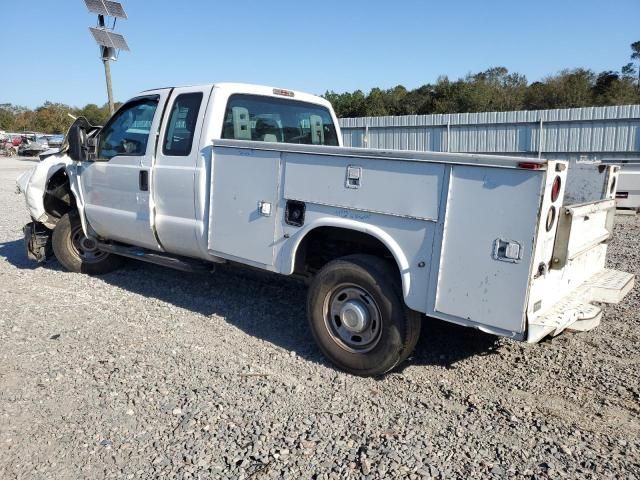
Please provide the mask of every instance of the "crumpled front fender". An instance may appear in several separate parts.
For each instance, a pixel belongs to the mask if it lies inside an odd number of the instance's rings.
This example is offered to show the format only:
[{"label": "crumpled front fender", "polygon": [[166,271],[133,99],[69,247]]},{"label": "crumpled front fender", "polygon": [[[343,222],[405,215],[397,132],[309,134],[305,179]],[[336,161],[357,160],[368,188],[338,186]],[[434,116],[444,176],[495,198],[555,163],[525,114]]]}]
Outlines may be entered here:
[{"label": "crumpled front fender", "polygon": [[37,164],[33,169],[20,175],[16,181],[18,193],[24,193],[27,208],[31,217],[35,220],[42,223],[49,228],[55,227],[55,219],[50,217],[47,213],[44,207],[44,197],[47,183],[52,176],[61,169],[66,168],[73,163],[69,156],[65,154],[57,154],[46,158]]}]

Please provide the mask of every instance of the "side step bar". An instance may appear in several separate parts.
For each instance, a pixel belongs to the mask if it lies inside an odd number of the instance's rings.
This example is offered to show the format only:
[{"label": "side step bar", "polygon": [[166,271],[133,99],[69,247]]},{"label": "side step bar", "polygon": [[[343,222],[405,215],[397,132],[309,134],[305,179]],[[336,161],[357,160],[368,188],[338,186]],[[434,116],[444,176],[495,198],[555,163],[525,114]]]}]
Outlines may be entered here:
[{"label": "side step bar", "polygon": [[208,273],[212,271],[215,263],[225,263],[225,259],[214,260],[210,263],[183,257],[174,256],[137,247],[107,243],[98,243],[98,249],[101,251],[138,260],[171,268],[185,272],[202,273]]}]

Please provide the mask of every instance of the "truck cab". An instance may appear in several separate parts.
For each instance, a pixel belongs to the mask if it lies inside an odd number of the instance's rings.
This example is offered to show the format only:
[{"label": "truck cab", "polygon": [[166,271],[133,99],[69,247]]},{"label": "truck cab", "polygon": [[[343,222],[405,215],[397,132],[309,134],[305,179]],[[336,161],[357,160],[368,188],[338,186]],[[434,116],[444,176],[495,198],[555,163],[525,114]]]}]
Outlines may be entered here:
[{"label": "truck cab", "polygon": [[[223,138],[262,142],[341,146],[341,136],[337,120],[329,103],[318,97],[283,89],[235,84],[210,85],[159,89],[146,91],[122,105],[100,132],[95,157],[82,163],[82,175],[78,175],[87,224],[101,237],[154,250],[202,258],[210,257],[206,244],[208,211],[219,207],[209,202],[211,181],[222,190],[227,184],[246,184],[245,198],[236,198],[236,202],[254,206],[259,202],[276,206],[278,166],[273,162],[251,162],[250,157],[231,165],[221,165],[211,180],[211,141]],[[256,261],[267,264],[273,263],[267,247],[249,242],[243,247],[224,232],[239,233],[235,224],[224,216],[234,206],[226,204],[216,219],[215,235],[221,251],[228,249],[239,256],[252,251]],[[264,220],[266,232],[274,227]]]}]

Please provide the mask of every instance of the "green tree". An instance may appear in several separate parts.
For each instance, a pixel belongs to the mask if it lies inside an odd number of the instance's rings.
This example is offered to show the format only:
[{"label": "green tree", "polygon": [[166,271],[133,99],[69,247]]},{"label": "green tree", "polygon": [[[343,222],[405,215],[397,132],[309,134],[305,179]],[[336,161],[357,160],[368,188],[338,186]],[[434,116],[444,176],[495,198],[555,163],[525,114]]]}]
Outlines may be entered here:
[{"label": "green tree", "polygon": [[633,83],[633,79],[627,76],[622,76],[616,72],[610,71],[604,71],[599,74],[596,79],[593,87],[594,101],[595,105],[618,105],[635,103],[638,99],[638,93]]},{"label": "green tree", "polygon": [[12,112],[4,108],[0,107],[0,130],[9,131],[14,130],[15,120],[14,116]]},{"label": "green tree", "polygon": [[627,78],[634,79],[636,74],[636,70],[632,62],[630,62],[623,66],[622,65],[621,72],[622,76]]},{"label": "green tree", "polygon": [[383,95],[384,105],[388,115],[403,115],[407,114],[406,103],[406,99],[408,92],[405,86],[399,85],[391,89],[386,90]]},{"label": "green tree", "polygon": [[450,81],[447,76],[442,76],[438,78],[433,90],[433,113],[454,113],[468,111],[470,104],[468,92],[469,86],[464,80],[458,80],[454,82]]},{"label": "green tree", "polygon": [[48,133],[54,133],[58,134],[66,132],[73,121],[69,114],[73,114],[73,109],[67,105],[59,103],[55,103],[47,101],[45,104],[35,110],[33,119],[32,130]]},{"label": "green tree", "polygon": [[389,115],[386,105],[385,92],[378,88],[373,88],[370,92],[366,99],[366,105],[365,112],[366,116],[382,116]]},{"label": "green tree", "polygon": [[434,107],[434,89],[433,85],[427,84],[408,92],[404,100],[404,104],[405,114],[410,115],[420,115],[433,113]]},{"label": "green tree", "polygon": [[81,109],[77,109],[75,113],[76,116],[82,116],[86,118],[91,124],[96,125],[103,125],[110,116],[108,106],[108,104],[106,104],[101,107],[95,104],[87,104]]}]

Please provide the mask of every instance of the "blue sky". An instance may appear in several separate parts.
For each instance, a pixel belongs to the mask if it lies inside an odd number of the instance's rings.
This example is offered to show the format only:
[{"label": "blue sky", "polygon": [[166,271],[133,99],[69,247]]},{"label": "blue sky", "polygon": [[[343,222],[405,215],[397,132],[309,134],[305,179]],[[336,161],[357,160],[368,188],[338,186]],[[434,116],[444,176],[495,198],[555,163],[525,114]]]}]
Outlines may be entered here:
[{"label": "blue sky", "polygon": [[[618,68],[629,60],[629,44],[640,39],[640,2],[636,0],[595,1],[591,0],[539,0],[535,2],[461,0],[454,2],[430,1],[325,0],[321,2],[285,1],[278,2],[189,0],[123,0],[129,19],[118,23],[116,30],[125,35],[133,52],[123,52],[112,67],[115,100],[123,101],[144,89],[180,84],[238,81],[286,87],[321,94],[327,90],[346,91],[403,85],[410,89],[435,80],[440,74],[454,78],[500,65],[524,74],[532,82],[561,69],[582,66],[598,71]],[[33,0],[5,8],[0,34],[0,52],[4,61],[0,74],[0,101],[34,107],[48,100],[79,106],[106,101],[103,67],[87,27],[95,25],[95,16],[87,12],[82,0]]]}]

